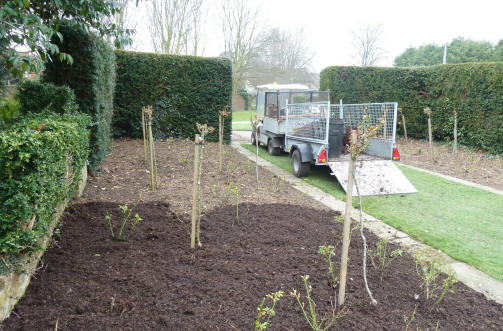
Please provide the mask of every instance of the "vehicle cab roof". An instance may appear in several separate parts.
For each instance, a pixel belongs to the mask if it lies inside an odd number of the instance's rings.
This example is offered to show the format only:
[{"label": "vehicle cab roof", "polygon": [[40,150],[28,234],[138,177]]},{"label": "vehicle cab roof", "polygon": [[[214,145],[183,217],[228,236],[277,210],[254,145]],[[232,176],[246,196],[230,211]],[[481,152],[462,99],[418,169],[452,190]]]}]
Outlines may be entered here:
[{"label": "vehicle cab roof", "polygon": [[305,91],[309,90],[309,87],[305,85],[299,84],[263,84],[265,85],[261,85],[257,86],[257,89],[261,91]]}]

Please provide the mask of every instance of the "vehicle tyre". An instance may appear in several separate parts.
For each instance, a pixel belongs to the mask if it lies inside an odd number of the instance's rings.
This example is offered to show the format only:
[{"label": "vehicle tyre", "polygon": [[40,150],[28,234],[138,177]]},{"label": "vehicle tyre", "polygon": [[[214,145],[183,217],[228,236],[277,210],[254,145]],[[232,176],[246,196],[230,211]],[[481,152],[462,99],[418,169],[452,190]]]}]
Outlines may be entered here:
[{"label": "vehicle tyre", "polygon": [[302,162],[301,155],[298,149],[295,149],[292,155],[292,164],[293,174],[297,177],[307,177],[310,170],[310,162]]},{"label": "vehicle tyre", "polygon": [[258,143],[259,147],[260,145],[260,141],[259,143],[258,140],[256,138],[256,134],[255,132],[251,134],[251,144],[254,146]]},{"label": "vehicle tyre", "polygon": [[273,156],[279,156],[281,152],[281,149],[277,147],[273,147],[272,143],[272,139],[269,139],[268,142],[267,146],[268,150],[268,153]]}]

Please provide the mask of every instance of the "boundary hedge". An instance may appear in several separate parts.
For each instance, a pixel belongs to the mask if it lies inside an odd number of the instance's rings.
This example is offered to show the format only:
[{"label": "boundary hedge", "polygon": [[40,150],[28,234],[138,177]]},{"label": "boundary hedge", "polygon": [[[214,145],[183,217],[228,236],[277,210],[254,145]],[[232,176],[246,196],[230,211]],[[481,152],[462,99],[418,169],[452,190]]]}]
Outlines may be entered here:
[{"label": "boundary hedge", "polygon": [[[158,139],[164,139],[168,137],[188,138],[192,139],[197,132],[195,122],[204,123],[218,128],[218,111],[227,105],[231,105],[232,83],[231,61],[221,58],[208,58],[189,56],[166,55],[125,51],[116,51],[117,67],[117,81],[114,103],[116,111],[113,120],[113,128],[115,137],[127,137],[138,138],[142,136],[141,123],[141,108],[153,104],[155,120],[153,122],[154,137]],[[229,143],[231,135],[231,118],[227,118],[224,130],[224,140]],[[208,140],[218,140],[218,129],[212,134],[208,136]]]},{"label": "boundary hedge", "polygon": [[[432,128],[435,139],[448,141],[452,140],[453,120],[453,109],[457,109],[458,119],[458,141],[464,145],[489,151],[498,154],[503,153],[503,61],[493,63],[470,63],[414,68],[345,67],[327,67],[320,73],[320,89],[330,91],[331,102],[338,102],[342,98],[344,103],[378,102],[397,101],[402,109],[406,119],[408,135],[417,138],[427,138],[427,124],[423,109],[429,106],[432,110]],[[403,128],[397,125],[397,130],[401,133]]]},{"label": "boundary hedge", "polygon": [[[85,165],[89,151],[89,135],[88,126],[91,119],[86,115],[61,115],[49,112],[30,115],[0,133],[0,192],[0,254],[7,254],[28,253],[38,249],[37,239],[46,234],[57,204],[67,198],[79,183],[81,174],[80,169]],[[65,184],[68,174],[70,182]],[[67,174],[70,168],[74,173]]]},{"label": "boundary hedge", "polygon": [[59,85],[66,85],[73,89],[81,112],[91,115],[93,123],[91,129],[89,167],[90,172],[95,173],[98,169],[100,162],[105,159],[111,139],[111,120],[113,112],[113,99],[115,84],[115,56],[113,50],[102,38],[79,27],[67,22],[60,27],[59,31],[63,36],[63,45],[58,38],[54,39],[61,51],[71,54],[73,58],[73,64],[69,64],[58,59],[46,63],[46,67],[41,80]]}]

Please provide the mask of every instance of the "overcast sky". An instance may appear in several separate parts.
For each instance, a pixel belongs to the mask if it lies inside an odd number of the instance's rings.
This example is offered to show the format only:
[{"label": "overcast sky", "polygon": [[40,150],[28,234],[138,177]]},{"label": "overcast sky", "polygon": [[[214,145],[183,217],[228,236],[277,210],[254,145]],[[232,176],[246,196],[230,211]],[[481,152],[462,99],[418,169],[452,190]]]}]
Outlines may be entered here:
[{"label": "overcast sky", "polygon": [[[420,1],[398,0],[283,0],[247,0],[250,6],[255,5],[259,7],[263,18],[262,23],[266,28],[276,26],[293,31],[303,28],[309,49],[314,53],[312,66],[317,72],[330,65],[354,65],[358,62],[352,57],[351,32],[367,24],[382,23],[382,45],[386,56],[378,65],[391,66],[394,58],[399,55],[408,47],[414,47],[430,43],[444,44],[457,37],[489,41],[494,44],[503,38],[503,1],[499,0],[424,0]],[[204,51],[204,56],[216,56],[223,51],[217,14],[210,11],[207,18]],[[135,38],[134,49],[142,51],[153,51],[148,32],[146,14],[146,2],[142,1],[139,8],[135,8],[133,20],[137,22],[136,28],[138,32]],[[219,0],[205,0],[217,4]]]}]

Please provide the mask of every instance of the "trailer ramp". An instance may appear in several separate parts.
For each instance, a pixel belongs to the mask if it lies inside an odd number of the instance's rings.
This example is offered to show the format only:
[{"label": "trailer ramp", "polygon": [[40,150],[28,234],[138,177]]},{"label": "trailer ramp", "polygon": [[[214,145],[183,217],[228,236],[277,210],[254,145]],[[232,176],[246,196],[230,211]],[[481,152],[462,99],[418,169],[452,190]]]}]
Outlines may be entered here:
[{"label": "trailer ramp", "polygon": [[[397,194],[418,193],[415,188],[391,160],[385,160],[366,159],[362,160],[357,160],[355,164],[355,170],[361,196],[369,196],[382,195]],[[328,164],[332,171],[332,175],[336,177],[345,191],[347,190],[348,174],[349,160],[339,160],[335,161],[329,161]],[[356,187],[353,187],[353,196],[357,196]]]}]

